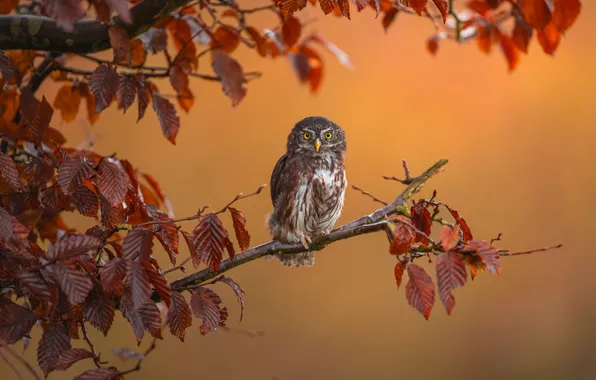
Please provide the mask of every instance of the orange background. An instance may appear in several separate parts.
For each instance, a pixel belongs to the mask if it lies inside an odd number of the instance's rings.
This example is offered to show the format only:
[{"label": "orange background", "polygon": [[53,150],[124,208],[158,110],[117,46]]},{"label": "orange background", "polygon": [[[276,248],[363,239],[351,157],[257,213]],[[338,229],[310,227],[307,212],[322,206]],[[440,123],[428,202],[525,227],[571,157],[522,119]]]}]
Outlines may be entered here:
[{"label": "orange background", "polygon": [[[596,286],[594,245],[596,176],[594,153],[596,149],[596,59],[593,24],[596,20],[596,5],[584,0],[582,15],[561,44],[555,59],[543,54],[535,39],[517,70],[511,75],[497,46],[488,58],[472,44],[442,43],[436,58],[426,52],[424,42],[433,30],[428,20],[400,15],[386,36],[369,8],[349,21],[324,15],[310,6],[299,14],[302,20],[318,20],[310,25],[350,54],[357,70],[351,73],[325,53],[325,78],[320,94],[311,96],[284,59],[266,60],[243,47],[234,53],[246,71],[264,71],[264,77],[249,84],[247,98],[234,110],[216,83],[193,80],[196,105],[183,119],[176,147],[163,138],[152,109],[137,125],[136,106],[124,116],[112,106],[90,130],[82,114],[74,123],[60,125],[58,116],[54,122],[68,137],[74,147],[91,131],[97,137],[96,150],[105,155],[116,153],[157,178],[174,205],[177,216],[187,216],[203,205],[222,206],[239,192],[249,193],[268,180],[275,162],[284,151],[286,135],[297,120],[310,115],[326,115],[345,129],[348,141],[346,164],[349,181],[391,201],[402,186],[381,179],[382,175],[402,176],[401,159],[406,159],[415,175],[443,157],[451,160],[446,171],[431,180],[421,196],[438,190],[438,198],[457,208],[480,240],[504,233],[500,246],[519,251],[563,242],[564,249],[502,259],[503,271],[498,278],[486,272],[454,293],[458,304],[449,318],[437,297],[429,322],[407,304],[403,287],[396,291],[392,268],[395,262],[381,233],[335,243],[317,255],[317,264],[311,269],[286,268],[273,261],[260,260],[227,272],[247,291],[244,322],[238,324],[239,310],[233,293],[222,285],[216,288],[230,310],[229,329],[201,337],[196,319],[183,345],[168,333],[132,379],[216,378],[249,380],[356,379],[564,379],[596,378]],[[107,340],[94,330],[92,337],[104,359],[124,370],[130,366],[111,355],[112,347],[136,348],[132,331],[119,314]],[[236,205],[246,214],[254,245],[268,240],[263,218],[272,209],[267,192]],[[340,224],[375,210],[377,204],[349,189]],[[70,378],[90,366],[83,362],[70,371],[49,375],[52,379]],[[249,21],[260,28],[272,25],[272,16],[251,15]],[[27,357],[33,361],[40,331],[36,327]],[[40,92],[53,99],[57,86],[48,82]],[[5,363],[0,362],[0,378],[13,378]],[[206,57],[199,71],[211,72]],[[266,3],[239,1],[245,7]],[[172,94],[167,82],[157,83]]]}]

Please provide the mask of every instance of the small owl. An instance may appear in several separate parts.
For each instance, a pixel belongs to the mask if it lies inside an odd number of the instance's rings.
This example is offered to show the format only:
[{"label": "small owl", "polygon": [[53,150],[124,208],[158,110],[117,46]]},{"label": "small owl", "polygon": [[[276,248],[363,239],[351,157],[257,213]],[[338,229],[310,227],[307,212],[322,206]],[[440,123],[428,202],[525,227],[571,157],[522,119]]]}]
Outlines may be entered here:
[{"label": "small owl", "polygon": [[[274,209],[267,219],[268,228],[274,239],[286,243],[294,243],[301,242],[305,248],[308,248],[314,237],[329,233],[334,226],[342,211],[347,183],[345,172],[343,155],[346,150],[346,142],[344,132],[337,124],[323,117],[307,117],[296,124],[288,136],[286,153],[277,161],[271,177],[271,196]],[[314,265],[314,251],[295,254],[274,256],[285,265],[297,267]]]}]

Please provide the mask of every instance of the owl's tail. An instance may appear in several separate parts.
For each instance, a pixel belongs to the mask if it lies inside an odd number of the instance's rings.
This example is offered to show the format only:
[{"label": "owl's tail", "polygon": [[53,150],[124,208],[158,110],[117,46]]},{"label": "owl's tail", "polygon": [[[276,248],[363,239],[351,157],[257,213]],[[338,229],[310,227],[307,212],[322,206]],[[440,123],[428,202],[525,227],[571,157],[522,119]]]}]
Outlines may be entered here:
[{"label": "owl's tail", "polygon": [[291,267],[309,267],[314,265],[315,261],[315,252],[302,252],[304,253],[289,254],[285,254],[281,255],[281,254],[272,255],[275,259],[282,263],[283,265]]}]

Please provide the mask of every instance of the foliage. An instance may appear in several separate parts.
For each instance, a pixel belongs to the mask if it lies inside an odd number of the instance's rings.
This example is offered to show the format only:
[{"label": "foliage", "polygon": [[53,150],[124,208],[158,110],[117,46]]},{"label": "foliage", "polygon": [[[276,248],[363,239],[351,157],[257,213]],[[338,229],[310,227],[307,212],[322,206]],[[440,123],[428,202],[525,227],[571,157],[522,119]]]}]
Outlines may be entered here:
[{"label": "foliage", "polygon": [[[167,93],[159,90],[156,80],[167,79],[180,108],[188,112],[195,102],[189,86],[190,77],[219,82],[234,107],[247,95],[247,83],[259,73],[248,73],[232,55],[241,43],[268,58],[287,57],[301,81],[314,92],[321,87],[324,64],[316,48],[323,47],[348,67],[353,67],[348,55],[320,35],[306,32],[306,22],[298,20],[298,11],[308,5],[306,0],[277,0],[275,4],[244,10],[235,1],[126,0],[44,0],[40,2],[2,1],[0,13],[19,13],[29,18],[29,27],[20,39],[0,39],[0,172],[0,351],[15,354],[11,346],[21,341],[28,347],[31,331],[37,324],[43,332],[37,345],[38,365],[46,377],[52,372],[66,370],[79,361],[89,360],[96,367],[81,374],[78,379],[114,379],[140,369],[143,360],[155,349],[157,340],[163,339],[163,327],[182,342],[195,317],[200,319],[199,331],[204,335],[226,324],[230,314],[212,285],[222,282],[231,288],[244,311],[244,289],[224,272],[255,259],[275,253],[286,254],[304,252],[303,246],[270,242],[252,248],[245,215],[233,205],[240,200],[259,194],[264,186],[247,195],[240,194],[220,210],[207,213],[206,206],[189,217],[176,219],[169,201],[155,178],[139,171],[127,159],[67,147],[65,137],[51,125],[57,112],[66,123],[75,119],[83,102],[90,124],[96,123],[102,112],[114,103],[126,113],[137,100],[137,120],[143,119],[150,103],[166,138],[174,145],[181,126],[178,111]],[[494,241],[474,240],[469,226],[455,209],[432,198],[406,203],[447,162],[442,160],[417,177],[412,177],[404,162],[405,180],[389,177],[407,186],[391,205],[373,197],[385,207],[314,240],[312,249],[369,232],[385,231],[389,241],[388,252],[396,257],[394,272],[398,287],[406,274],[405,296],[409,304],[429,319],[437,295],[450,315],[456,303],[452,292],[483,271],[500,274],[500,256],[513,253],[493,247]],[[358,11],[371,7],[386,30],[400,13],[422,15],[444,30],[430,37],[428,49],[435,54],[440,40],[450,38],[460,42],[475,40],[485,53],[499,43],[512,69],[517,65],[519,51],[526,52],[534,30],[544,51],[554,53],[561,35],[575,22],[581,7],[577,0],[470,1],[462,11],[455,11],[447,0],[418,1],[352,0]],[[139,345],[147,334],[153,338],[150,346],[143,354],[124,348],[115,348],[115,355],[138,363],[125,371],[103,362],[86,332],[89,325],[107,336],[118,313],[127,321]],[[103,30],[114,59],[105,61],[90,54],[102,50],[101,41],[90,45],[83,28]],[[247,22],[251,14],[265,10],[279,18],[279,25],[261,32]],[[323,12],[350,19],[350,3],[346,0],[318,1]],[[48,76],[62,84],[52,101],[34,94]],[[92,226],[84,231],[67,225],[64,216],[74,212],[88,218]],[[198,73],[198,60],[209,54],[214,75]],[[198,271],[173,282],[166,275],[185,270],[189,261]],[[420,258],[435,262],[435,281],[419,263]],[[84,70],[71,65],[81,58],[97,63],[93,70]],[[165,66],[147,66],[148,54],[163,56]],[[177,265],[182,241],[190,256]],[[32,42],[48,33],[49,45],[34,46]],[[66,36],[60,49],[54,48],[55,36]],[[158,260],[158,246],[166,252],[168,261]],[[11,15],[0,18],[0,28],[11,23]],[[221,219],[227,214],[233,228],[228,231]],[[186,221],[195,221],[194,229],[182,228]],[[103,22],[77,23],[85,17]],[[507,31],[506,22],[514,20],[513,31]],[[134,24],[148,19],[150,24]]]}]

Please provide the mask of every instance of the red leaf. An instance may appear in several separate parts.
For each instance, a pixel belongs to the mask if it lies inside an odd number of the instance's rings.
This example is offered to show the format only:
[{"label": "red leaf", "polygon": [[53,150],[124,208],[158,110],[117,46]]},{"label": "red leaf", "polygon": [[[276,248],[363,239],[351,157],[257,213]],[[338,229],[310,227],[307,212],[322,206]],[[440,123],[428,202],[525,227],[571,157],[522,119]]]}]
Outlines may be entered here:
[{"label": "red leaf", "polygon": [[94,112],[98,114],[109,106],[116,95],[118,88],[119,80],[119,76],[113,68],[105,64],[100,64],[93,72],[89,82],[89,86],[95,98],[96,107]]},{"label": "red leaf", "polygon": [[143,228],[135,228],[127,234],[127,235],[124,239],[122,246],[123,252],[123,259],[129,261],[133,261],[148,262],[152,252],[153,244],[153,236],[150,230]]},{"label": "red leaf", "polygon": [[82,215],[90,217],[97,217],[99,209],[99,202],[97,194],[89,187],[84,184],[77,188],[73,194],[74,201],[77,209]]},{"label": "red leaf", "polygon": [[328,14],[332,12],[335,8],[337,5],[337,1],[339,0],[319,0],[320,7],[322,11],[326,14]]},{"label": "red leaf", "polygon": [[88,370],[73,379],[74,380],[114,380],[118,378],[119,374],[118,370],[114,368],[98,368],[96,369]]},{"label": "red leaf", "polygon": [[382,20],[382,25],[385,32],[386,33],[388,29],[393,23],[398,15],[399,11],[398,9],[393,7],[386,12],[385,13]]},{"label": "red leaf", "polygon": [[428,320],[435,300],[435,287],[430,276],[425,272],[423,268],[415,264],[408,264],[407,269],[409,280],[406,286],[406,297],[410,305],[415,308]]},{"label": "red leaf", "polygon": [[163,274],[159,272],[153,267],[149,263],[144,263],[143,266],[149,278],[149,281],[153,286],[165,304],[169,306],[171,299],[171,290],[167,280]]},{"label": "red leaf", "polygon": [[195,317],[201,318],[203,322],[200,328],[201,335],[204,335],[215,330],[227,320],[227,309],[219,306],[222,302],[221,298],[213,291],[211,289],[201,286],[192,292],[191,300],[190,303],[192,311]]},{"label": "red leaf", "polygon": [[241,286],[232,279],[228,277],[222,276],[218,278],[218,281],[223,282],[230,286],[232,288],[236,295],[240,304],[241,308],[240,322],[241,322],[243,317],[245,304],[245,292]]},{"label": "red leaf", "polygon": [[537,29],[541,29],[545,27],[551,20],[551,12],[548,6],[544,0],[519,0],[518,2],[519,6],[527,21],[530,25]]},{"label": "red leaf", "polygon": [[452,294],[453,289],[463,286],[467,281],[467,274],[464,262],[460,253],[451,251],[438,255],[436,262],[436,268],[438,288],[440,297],[449,315],[450,315],[455,305],[455,300]]},{"label": "red leaf", "polygon": [[123,290],[123,277],[126,272],[126,264],[122,259],[118,258],[114,258],[109,261],[102,267],[99,270],[100,277],[103,290],[108,294],[115,295],[121,295]]},{"label": "red leaf", "polygon": [[167,99],[158,93],[154,93],[152,99],[153,109],[156,113],[161,126],[163,135],[173,144],[175,145],[175,141],[180,127],[180,120],[174,105]]},{"label": "red leaf", "polygon": [[104,159],[99,166],[99,178],[98,185],[99,191],[113,206],[117,206],[123,202],[127,190],[127,182],[121,169],[113,163],[109,162]]},{"label": "red leaf", "polygon": [[30,271],[25,271],[20,273],[19,273],[17,277],[21,286],[26,288],[33,294],[41,298],[46,300],[50,300],[51,296],[50,291],[48,285],[42,276],[38,272]]},{"label": "red leaf", "polygon": [[93,287],[93,283],[87,274],[83,272],[75,266],[67,265],[62,263],[58,263],[51,267],[51,271],[55,281],[59,283],[62,290],[67,296],[70,303],[74,305],[83,302]]},{"label": "red leaf", "polygon": [[68,157],[58,168],[57,181],[61,188],[64,194],[71,194],[87,179],[93,174],[92,164],[85,156]]},{"label": "red leaf", "polygon": [[448,10],[448,4],[447,0],[432,0],[435,5],[439,11],[443,19],[444,24],[446,21]]},{"label": "red leaf", "polygon": [[390,230],[392,229],[390,249],[389,248],[390,253],[394,255],[398,255],[409,252],[412,244],[413,244],[416,235],[414,231],[406,224],[401,221],[410,224],[410,220],[404,216],[399,215],[394,219],[396,219],[395,226],[390,225]]},{"label": "red leaf", "polygon": [[93,353],[86,349],[78,348],[72,348],[68,350],[63,352],[60,356],[56,365],[56,370],[66,370],[76,363],[82,360],[94,357]]},{"label": "red leaf", "polygon": [[4,154],[0,152],[0,176],[13,190],[17,191],[21,190],[23,186],[20,181],[20,176],[17,168],[14,162],[11,157]]},{"label": "red leaf", "polygon": [[143,322],[145,330],[149,332],[152,336],[159,339],[163,339],[161,332],[161,317],[160,312],[157,306],[154,302],[150,301],[142,306],[138,311],[139,314]]},{"label": "red leaf", "polygon": [[95,251],[104,245],[103,244],[102,240],[96,237],[84,234],[75,234],[73,235],[68,235],[58,240],[49,246],[46,255],[49,260],[63,260],[68,258],[85,254],[91,251]]},{"label": "red leaf", "polygon": [[175,223],[163,212],[152,205],[146,205],[147,212],[150,219],[155,222],[168,222],[166,223],[154,223],[152,229],[154,234],[158,239],[168,254],[169,257],[172,264],[175,265],[179,247],[179,239],[178,230]]},{"label": "red leaf", "polygon": [[291,15],[296,12],[306,7],[307,1],[305,0],[275,0],[276,5],[278,6],[282,15],[286,16]]},{"label": "red leaf", "polygon": [[499,275],[501,271],[500,260],[500,256],[498,250],[485,241],[483,240],[481,241],[469,241],[468,244],[476,253],[482,262],[490,272],[496,275]]},{"label": "red leaf", "polygon": [[113,228],[123,221],[124,218],[122,206],[120,204],[118,207],[112,206],[108,200],[104,196],[100,195],[99,199],[101,207],[101,224],[109,228]]},{"label": "red leaf", "polygon": [[117,96],[118,102],[123,109],[124,114],[127,110],[134,102],[137,90],[137,82],[135,78],[130,76],[120,75]]},{"label": "red leaf", "polygon": [[37,353],[38,364],[44,373],[46,377],[57,368],[60,356],[65,352],[71,348],[70,339],[69,335],[64,326],[61,322],[55,322],[48,325],[44,326],[44,331],[42,337],[39,342]]},{"label": "red leaf", "polygon": [[581,11],[582,6],[579,0],[554,0],[554,10],[552,14],[552,21],[560,33],[563,34],[574,24]]},{"label": "red leaf", "polygon": [[239,63],[225,52],[219,49],[214,49],[212,53],[213,60],[212,65],[214,71],[221,79],[223,93],[232,100],[232,106],[234,107],[238,105],[243,99],[246,96],[247,90],[243,85],[248,82],[244,76],[242,68]]},{"label": "red leaf", "polygon": [[561,34],[554,25],[553,23],[549,23],[544,29],[538,30],[537,33],[537,38],[543,50],[546,54],[553,55],[558,47],[561,38]]},{"label": "red leaf", "polygon": [[283,23],[281,33],[282,31],[282,39],[284,43],[288,48],[293,46],[297,43],[300,38],[302,26],[299,20],[292,16],[290,16],[285,19]]},{"label": "red leaf", "polygon": [[137,82],[138,104],[138,115],[137,122],[142,119],[148,106],[149,102],[149,93],[147,87],[145,83],[145,77],[141,74],[136,74],[135,78]]},{"label": "red leaf", "polygon": [[42,2],[43,6],[43,12],[48,16],[56,21],[56,24],[66,32],[71,34],[74,30],[74,24],[85,16],[85,12],[81,6],[80,0],[45,0]]},{"label": "red leaf", "polygon": [[99,292],[94,292],[87,300],[83,313],[85,320],[89,322],[93,326],[100,331],[106,336],[112,325],[115,313],[114,299],[111,297]]},{"label": "red leaf", "polygon": [[503,53],[507,60],[508,66],[509,71],[513,71],[519,63],[519,54],[515,44],[513,40],[509,37],[505,35],[500,35],[500,46]]},{"label": "red leaf", "polygon": [[200,266],[201,261],[201,257],[195,246],[192,235],[185,231],[181,230],[180,232],[181,232],[188,247],[192,261],[194,267],[197,268]]},{"label": "red leaf", "polygon": [[447,225],[443,225],[439,233],[439,237],[444,250],[445,251],[449,251],[455,247],[456,247],[459,242],[460,238],[459,234],[460,230],[456,224],[453,228]]},{"label": "red leaf", "polygon": [[127,262],[127,275],[130,285],[133,306],[134,310],[138,309],[146,303],[150,301],[150,297],[152,292],[149,280],[149,276],[142,264],[137,262]]},{"label": "red leaf", "polygon": [[228,207],[232,217],[234,231],[240,248],[244,254],[250,246],[250,235],[246,228],[246,218],[242,212],[232,207]]},{"label": "red leaf", "polygon": [[396,280],[396,284],[398,288],[401,286],[402,281],[404,272],[406,268],[406,265],[399,261],[398,261],[394,269],[394,275]]},{"label": "red leaf", "polygon": [[[411,207],[411,215],[412,225],[427,235],[431,235],[432,219],[430,213],[423,202],[419,202]],[[429,243],[429,240],[424,236],[418,233],[415,239],[416,242],[421,242],[425,245]]]},{"label": "red leaf", "polygon": [[13,234],[13,228],[11,220],[11,215],[7,211],[0,207],[0,242],[6,241],[12,238]]},{"label": "red leaf", "polygon": [[193,232],[193,243],[196,248],[196,253],[206,265],[215,271],[217,271],[223,256],[226,239],[228,234],[217,215],[210,213],[202,217]]},{"label": "red leaf", "polygon": [[466,242],[473,239],[473,237],[471,231],[466,222],[465,219],[460,217],[458,212],[456,210],[449,208],[449,210],[452,216],[460,227],[463,233],[463,241]]},{"label": "red leaf", "polygon": [[54,110],[48,102],[44,95],[42,96],[42,100],[39,105],[36,109],[34,118],[29,125],[31,129],[31,133],[36,137],[38,141],[41,141],[49,127],[50,122],[53,116]]},{"label": "red leaf", "polygon": [[171,300],[167,315],[167,323],[170,329],[170,332],[184,343],[185,333],[186,329],[192,325],[192,317],[190,308],[183,295],[176,291],[171,293]]},{"label": "red leaf", "polygon": [[245,30],[250,35],[252,39],[255,43],[258,54],[262,57],[265,57],[267,54],[267,46],[265,40],[259,31],[253,27],[249,26],[247,26]]},{"label": "red leaf", "polygon": [[238,31],[228,26],[220,26],[212,34],[213,38],[211,42],[211,48],[218,50],[220,49],[226,53],[230,54],[238,47],[240,40],[238,35]]},{"label": "red leaf", "polygon": [[116,25],[111,25],[108,30],[110,43],[113,49],[114,61],[115,62],[120,64],[131,65],[132,61],[131,42],[125,29],[120,26]]},{"label": "red leaf", "polygon": [[171,68],[169,77],[171,85],[174,90],[177,94],[181,94],[185,93],[188,89],[189,85],[189,81],[188,74],[180,64],[174,64]]},{"label": "red leaf", "polygon": [[512,38],[513,42],[517,48],[525,54],[527,54],[529,44],[533,34],[533,30],[531,26],[526,23],[522,18],[516,19],[516,21],[514,29],[512,33]]},{"label": "red leaf", "polygon": [[132,328],[138,344],[141,342],[144,335],[145,330],[143,321],[138,312],[134,307],[132,301],[131,297],[131,292],[129,288],[127,288],[124,293],[120,301],[120,305],[119,309],[126,320],[128,321]]},{"label": "red leaf", "polygon": [[24,336],[29,334],[37,319],[36,315],[32,311],[13,302],[4,298],[0,298],[0,346],[5,345],[11,345],[21,340]]}]

